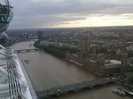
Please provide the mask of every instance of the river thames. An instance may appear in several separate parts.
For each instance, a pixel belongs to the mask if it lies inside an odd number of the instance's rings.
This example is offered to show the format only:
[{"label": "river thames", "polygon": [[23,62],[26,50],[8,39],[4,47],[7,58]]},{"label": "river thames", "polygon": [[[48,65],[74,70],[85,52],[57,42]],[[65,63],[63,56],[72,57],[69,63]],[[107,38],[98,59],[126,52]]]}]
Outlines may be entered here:
[{"label": "river thames", "polygon": [[[97,77],[88,72],[73,64],[68,63],[51,55],[46,53],[42,51],[35,51],[37,52],[20,53],[19,56],[23,62],[31,81],[35,90],[35,91],[44,90],[54,87],[57,87],[65,85],[72,84],[84,81],[92,80],[97,79]],[[113,88],[118,88],[118,86],[114,85],[105,85],[107,86],[95,88],[90,90],[86,90],[75,93],[70,94],[63,96],[50,98],[53,99],[131,99],[131,97],[121,97],[111,92]],[[24,42],[18,43],[12,46],[12,48],[16,50],[21,49],[29,49],[34,48],[32,40],[31,42]],[[29,62],[30,63],[26,63],[25,60],[28,60]]]}]

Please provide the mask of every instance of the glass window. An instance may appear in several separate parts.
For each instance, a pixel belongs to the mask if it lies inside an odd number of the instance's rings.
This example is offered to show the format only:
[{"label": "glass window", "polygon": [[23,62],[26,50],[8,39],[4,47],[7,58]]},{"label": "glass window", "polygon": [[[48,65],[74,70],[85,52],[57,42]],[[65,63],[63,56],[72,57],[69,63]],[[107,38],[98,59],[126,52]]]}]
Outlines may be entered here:
[{"label": "glass window", "polygon": [[0,7],[0,23],[9,23],[12,18],[13,14],[11,6],[9,4],[8,0],[1,0],[0,3],[1,4]]}]

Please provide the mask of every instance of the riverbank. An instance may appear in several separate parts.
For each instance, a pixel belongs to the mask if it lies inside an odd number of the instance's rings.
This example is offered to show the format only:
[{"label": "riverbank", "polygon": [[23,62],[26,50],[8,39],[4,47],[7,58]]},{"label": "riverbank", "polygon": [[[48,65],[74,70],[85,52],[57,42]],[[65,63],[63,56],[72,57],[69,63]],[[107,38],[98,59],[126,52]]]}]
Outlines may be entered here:
[{"label": "riverbank", "polygon": [[35,47],[40,49],[41,50],[45,51],[45,52],[50,54],[59,58],[65,58],[66,56],[66,52],[73,53],[75,53],[79,51],[75,48],[70,48],[65,46],[61,46],[49,45],[41,45],[37,40],[34,44]]}]

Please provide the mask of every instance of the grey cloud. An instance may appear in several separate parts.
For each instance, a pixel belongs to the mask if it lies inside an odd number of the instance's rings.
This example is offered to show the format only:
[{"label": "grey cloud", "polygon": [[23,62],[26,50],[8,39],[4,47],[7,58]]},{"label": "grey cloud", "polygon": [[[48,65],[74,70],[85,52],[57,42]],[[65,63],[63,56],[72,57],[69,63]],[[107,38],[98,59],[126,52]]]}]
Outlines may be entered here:
[{"label": "grey cloud", "polygon": [[14,10],[15,16],[14,14],[14,19],[12,22],[10,27],[13,28],[21,28],[30,27],[28,28],[44,26],[48,27],[57,24],[64,23],[68,21],[74,20],[78,20],[85,19],[87,16],[95,14],[106,14],[110,15],[114,14],[118,14],[133,13],[132,8],[133,10],[133,1],[131,0],[13,0],[12,4],[14,5]]}]

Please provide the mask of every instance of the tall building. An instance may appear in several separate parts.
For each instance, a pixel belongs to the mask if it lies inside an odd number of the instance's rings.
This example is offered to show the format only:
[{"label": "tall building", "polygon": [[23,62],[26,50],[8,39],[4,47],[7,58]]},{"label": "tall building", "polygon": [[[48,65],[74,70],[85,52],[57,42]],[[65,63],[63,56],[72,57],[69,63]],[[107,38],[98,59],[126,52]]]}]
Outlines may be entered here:
[{"label": "tall building", "polygon": [[97,52],[96,45],[95,45],[91,46],[91,48],[92,58],[96,59],[97,57]]},{"label": "tall building", "polygon": [[125,41],[122,42],[121,53],[121,73],[123,73],[127,71],[128,67],[128,61],[127,56],[126,43]]},{"label": "tall building", "polygon": [[43,37],[43,33],[44,32],[40,31],[38,33],[38,40],[39,42],[42,41]]},{"label": "tall building", "polygon": [[80,50],[82,55],[88,56],[90,51],[90,39],[88,35],[83,35],[80,40]]}]

